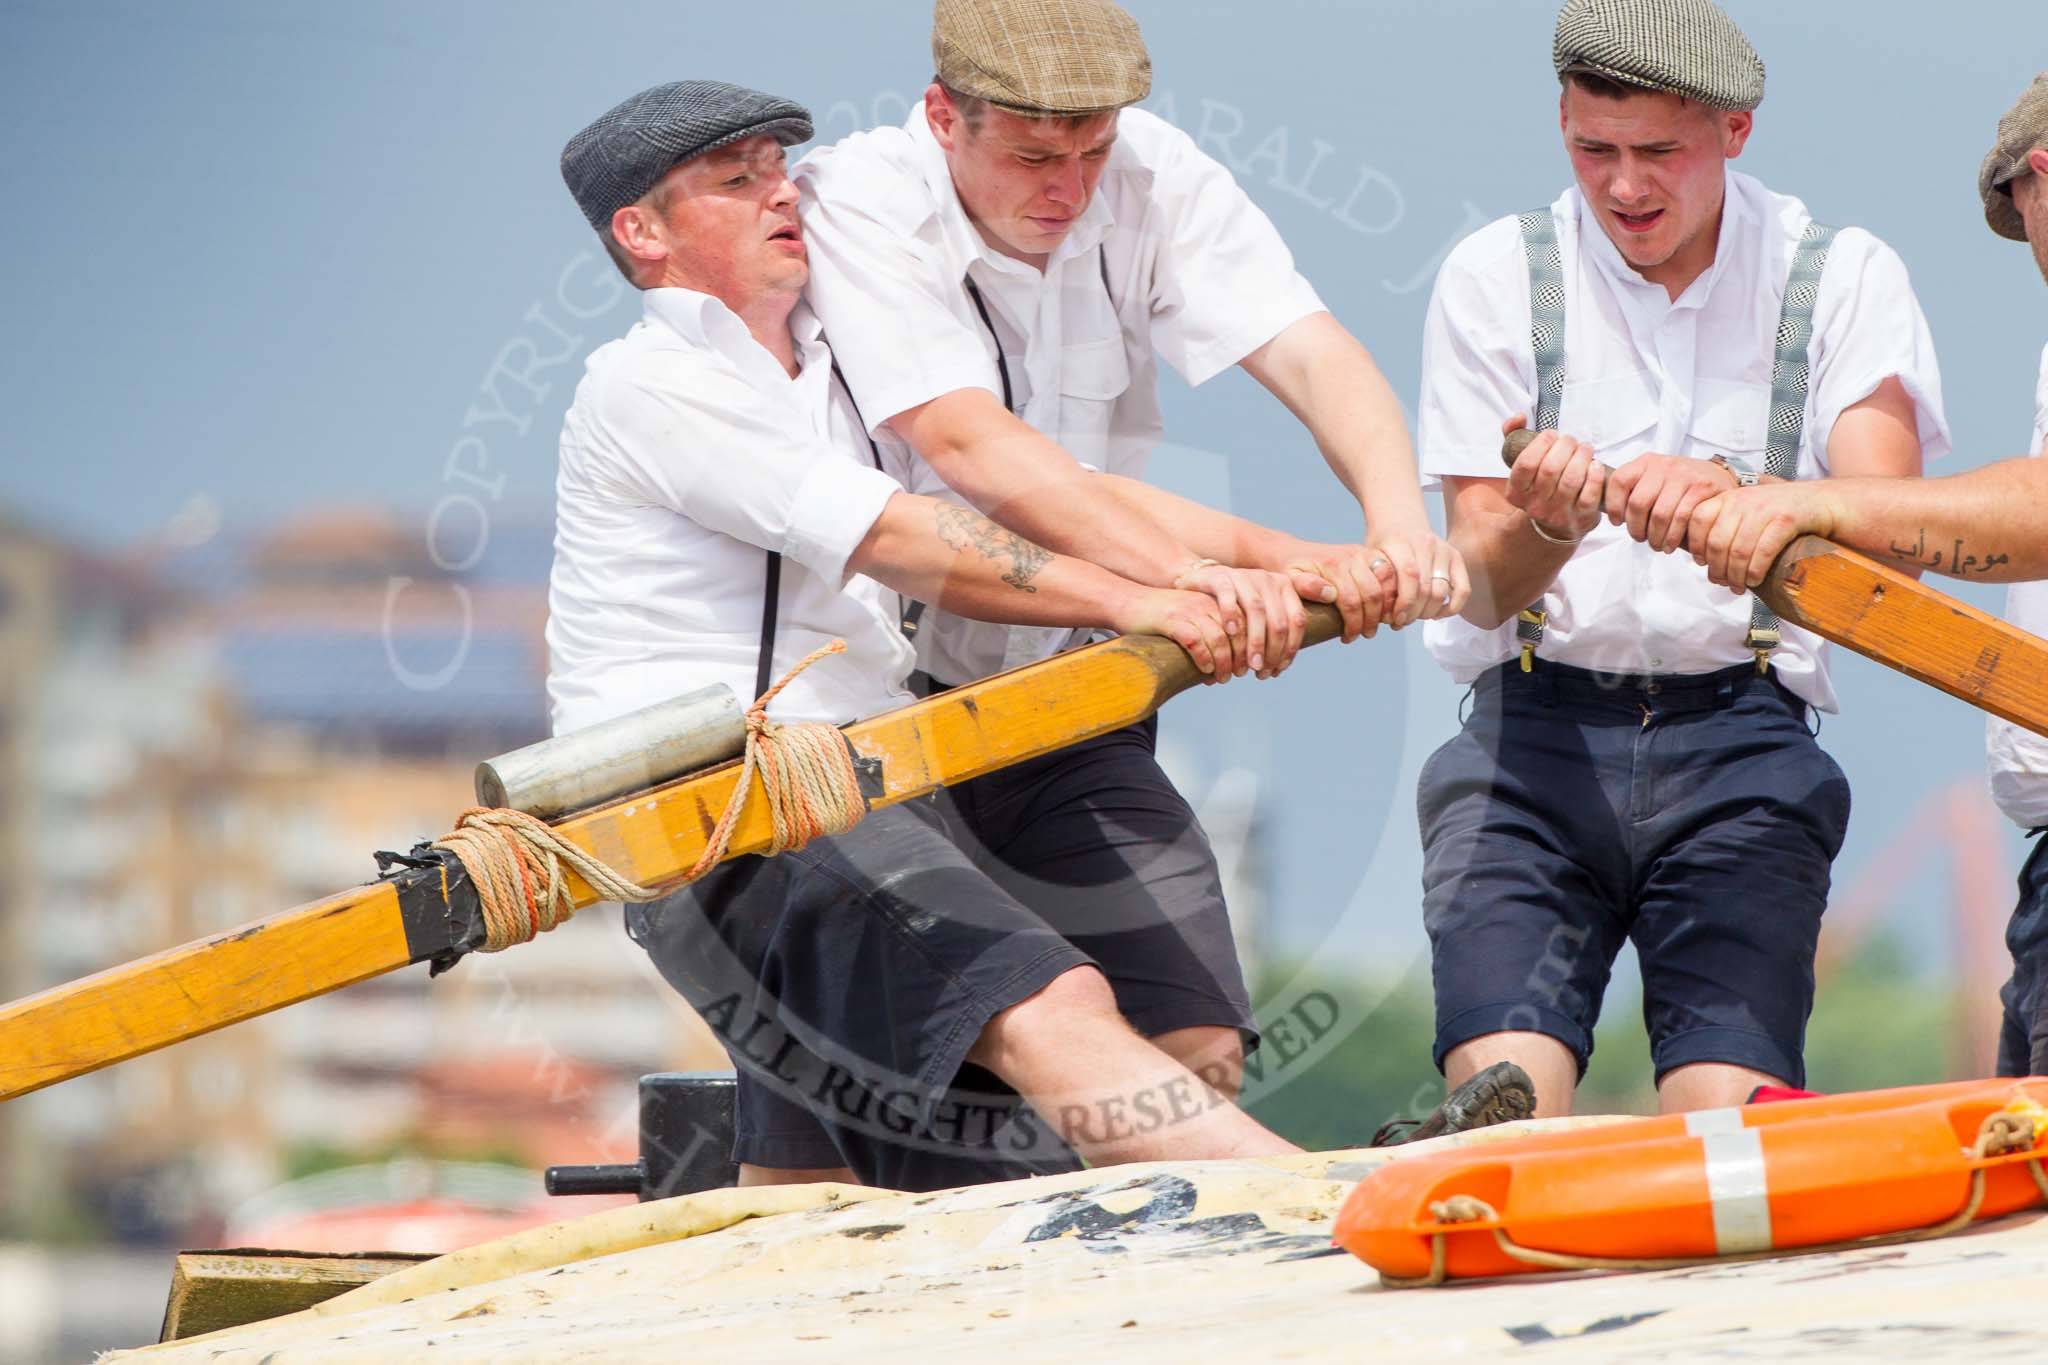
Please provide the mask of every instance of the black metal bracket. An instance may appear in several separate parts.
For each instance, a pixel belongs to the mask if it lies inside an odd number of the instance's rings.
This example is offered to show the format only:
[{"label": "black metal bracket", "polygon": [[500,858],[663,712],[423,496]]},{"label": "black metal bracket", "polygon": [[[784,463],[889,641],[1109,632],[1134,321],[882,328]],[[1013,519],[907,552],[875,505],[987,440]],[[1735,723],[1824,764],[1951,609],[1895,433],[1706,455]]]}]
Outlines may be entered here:
[{"label": "black metal bracket", "polygon": [[476,889],[459,859],[450,851],[420,843],[407,854],[380,851],[375,854],[382,880],[392,883],[396,889],[411,962],[430,962],[430,977],[436,977],[453,967],[461,958],[481,948],[486,940],[486,927]]}]

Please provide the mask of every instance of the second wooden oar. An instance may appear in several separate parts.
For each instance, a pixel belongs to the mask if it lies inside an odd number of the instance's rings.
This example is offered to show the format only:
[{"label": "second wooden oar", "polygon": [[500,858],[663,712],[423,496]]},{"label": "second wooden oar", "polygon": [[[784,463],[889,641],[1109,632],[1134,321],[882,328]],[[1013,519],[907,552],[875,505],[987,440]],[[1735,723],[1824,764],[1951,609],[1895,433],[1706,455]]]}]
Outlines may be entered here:
[{"label": "second wooden oar", "polygon": [[[1793,542],[1780,556],[1756,593],[1779,617],[1970,704],[2048,737],[2048,642],[1860,554],[1820,537],[1804,536]],[[1504,461],[1512,466],[1536,435],[1523,429],[1510,434],[1503,448]]]},{"label": "second wooden oar", "polygon": [[[429,961],[442,970],[483,943],[481,911],[459,863],[443,857],[405,860],[381,881],[0,1006],[0,1101],[407,966]],[[1139,722],[1204,677],[1180,646],[1161,638],[1129,635],[1057,656],[847,727],[844,733],[860,767],[870,809],[891,805]],[[634,882],[653,887],[676,882],[696,863],[736,783],[741,765],[729,763],[564,819],[554,826],[563,836]],[[761,852],[771,846],[770,820],[757,781],[728,849],[727,858]],[[1305,644],[1321,643],[1341,633],[1336,608],[1310,604]],[[572,872],[572,897],[580,907],[598,898]]]}]

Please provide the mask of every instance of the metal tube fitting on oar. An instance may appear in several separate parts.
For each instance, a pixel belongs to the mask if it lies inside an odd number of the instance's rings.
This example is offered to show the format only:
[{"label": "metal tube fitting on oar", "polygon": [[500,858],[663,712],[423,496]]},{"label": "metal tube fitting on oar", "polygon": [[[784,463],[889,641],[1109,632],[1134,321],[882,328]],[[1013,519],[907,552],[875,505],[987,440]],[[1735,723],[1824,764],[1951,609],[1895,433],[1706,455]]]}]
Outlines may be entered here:
[{"label": "metal tube fitting on oar", "polygon": [[713,685],[587,728],[531,745],[479,764],[474,778],[479,806],[511,809],[551,821],[740,757],[747,739],[744,708],[729,686]]},{"label": "metal tube fitting on oar", "polygon": [[[455,829],[430,846],[455,855],[476,891],[486,931],[477,951],[496,952],[531,940],[569,920],[576,908],[568,874],[572,871],[601,899],[642,904],[660,898],[668,888],[637,884],[568,839],[546,821],[519,809],[480,807],[464,812]],[[782,725],[767,718],[767,707],[794,679],[820,660],[845,651],[844,640],[836,640],[809,655],[749,707],[744,720],[744,761],[737,783],[701,857],[681,879],[692,882],[724,858],[758,772],[774,829],[769,855],[804,846],[811,838],[848,832],[868,811],[859,776],[843,732],[821,723]],[[596,737],[592,750],[610,748],[617,758],[616,744],[644,732],[645,711],[622,719],[633,723]],[[525,771],[539,772],[546,787],[545,772],[531,763]],[[728,688],[709,689],[731,698]]]}]

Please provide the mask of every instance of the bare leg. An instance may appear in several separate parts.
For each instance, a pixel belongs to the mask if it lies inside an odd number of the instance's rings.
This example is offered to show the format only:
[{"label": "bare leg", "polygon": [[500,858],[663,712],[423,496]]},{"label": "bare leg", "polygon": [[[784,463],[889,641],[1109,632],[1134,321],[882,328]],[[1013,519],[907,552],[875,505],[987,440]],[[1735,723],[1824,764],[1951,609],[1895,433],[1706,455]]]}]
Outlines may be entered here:
[{"label": "bare leg", "polygon": [[1786,1082],[1770,1075],[1734,1065],[1714,1063],[1700,1063],[1676,1068],[1664,1076],[1658,1087],[1661,1112],[1669,1114],[1743,1105],[1758,1086],[1785,1086]]},{"label": "bare leg", "polygon": [[1199,1026],[1166,1032],[1151,1039],[1152,1044],[1193,1072],[1223,1097],[1236,1102],[1240,1092],[1244,1059],[1241,1035],[1234,1027]]},{"label": "bare leg", "polygon": [[736,1184],[740,1187],[751,1187],[838,1182],[853,1185],[861,1184],[849,1168],[789,1169],[760,1167],[741,1163]]},{"label": "bare leg", "polygon": [[1504,1032],[1479,1037],[1453,1049],[1445,1058],[1446,1087],[1453,1090],[1492,1064],[1508,1060],[1520,1065],[1535,1085],[1537,1103],[1534,1117],[1545,1118],[1570,1115],[1578,1076],[1577,1060],[1568,1048],[1548,1035],[1520,1032]]},{"label": "bare leg", "polygon": [[966,1059],[995,1073],[1027,1100],[1037,1113],[1091,1165],[1289,1154],[1301,1150],[1258,1124],[1171,1054],[1138,1035],[1121,1016],[1106,979],[1092,966],[1069,970],[1032,997],[998,1014],[986,1027]]}]

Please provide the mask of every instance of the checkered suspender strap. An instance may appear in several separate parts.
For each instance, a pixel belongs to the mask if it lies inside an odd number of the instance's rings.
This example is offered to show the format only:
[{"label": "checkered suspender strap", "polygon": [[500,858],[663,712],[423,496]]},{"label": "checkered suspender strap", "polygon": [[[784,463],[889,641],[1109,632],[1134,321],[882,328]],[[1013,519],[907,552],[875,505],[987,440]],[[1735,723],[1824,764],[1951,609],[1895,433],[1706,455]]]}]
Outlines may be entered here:
[{"label": "checkered suspender strap", "polygon": [[[1819,288],[1838,229],[1810,222],[1796,249],[1785,293],[1777,336],[1765,474],[1786,481],[1797,480],[1810,384],[1810,352]],[[1747,646],[1756,656],[1759,674],[1768,673],[1770,656],[1782,641],[1781,622],[1762,600],[1754,597]]]},{"label": "checkered suspender strap", "polygon": [[[1557,430],[1567,375],[1566,366],[1567,312],[1561,253],[1551,213],[1547,209],[1522,215],[1519,220],[1528,268],[1531,309],[1531,336],[1537,374],[1537,397],[1534,430]],[[1548,618],[1542,599],[1519,613],[1516,630],[1523,672],[1533,671],[1536,650],[1544,638]]]}]

